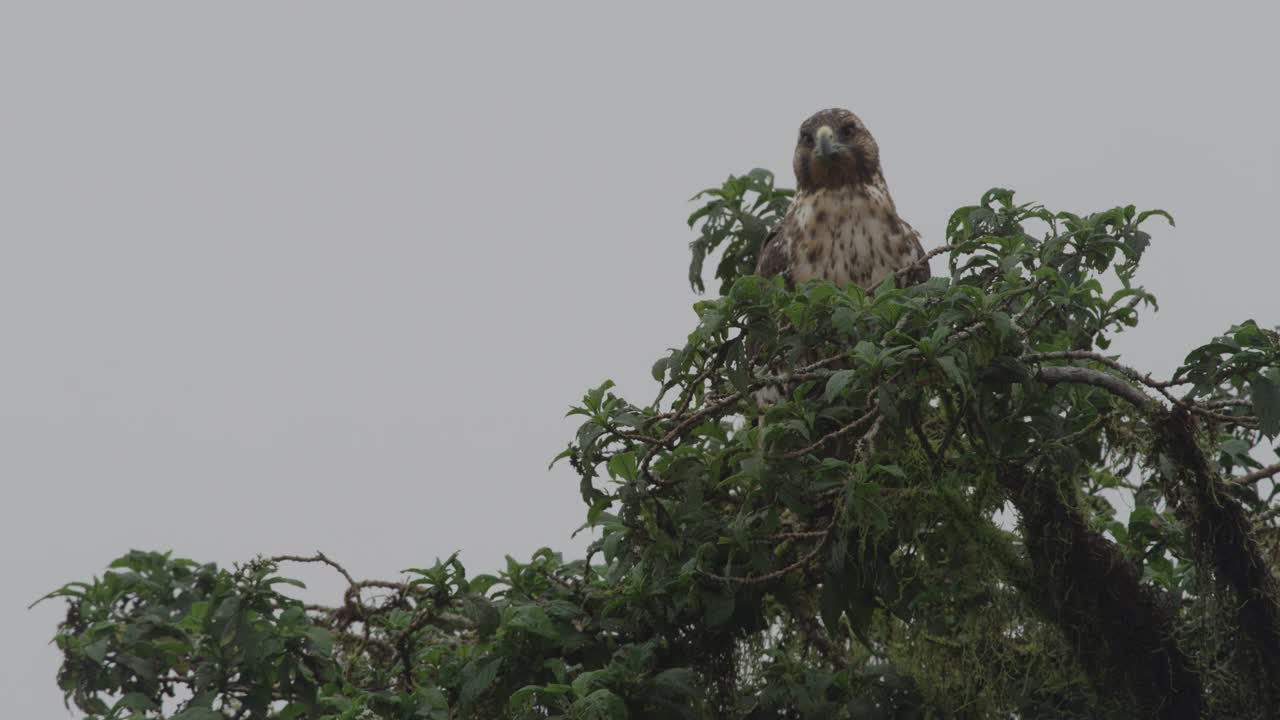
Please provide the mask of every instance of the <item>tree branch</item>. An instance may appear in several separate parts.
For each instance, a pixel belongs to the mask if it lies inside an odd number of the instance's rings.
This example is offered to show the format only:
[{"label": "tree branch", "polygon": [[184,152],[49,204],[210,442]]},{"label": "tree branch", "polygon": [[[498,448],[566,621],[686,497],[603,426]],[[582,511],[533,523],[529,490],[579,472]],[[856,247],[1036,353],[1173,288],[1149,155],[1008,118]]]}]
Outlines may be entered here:
[{"label": "tree branch", "polygon": [[1161,411],[1165,409],[1160,403],[1132,385],[1113,375],[1093,369],[1073,366],[1038,367],[1035,375],[1038,379],[1051,384],[1060,382],[1091,385],[1106,390],[1116,396],[1126,400],[1144,412],[1152,413]]},{"label": "tree branch", "polygon": [[1248,485],[1273,476],[1280,474],[1280,462],[1269,466],[1265,467],[1237,478],[1232,479],[1232,482],[1241,485]]},{"label": "tree branch", "polygon": [[1175,642],[1175,618],[1157,602],[1150,587],[1141,583],[1141,574],[1116,546],[1090,527],[1082,514],[1065,499],[1071,497],[1051,472],[1032,473],[1024,467],[1013,465],[997,468],[996,480],[1005,488],[1019,515],[1032,568],[1032,580],[1027,591],[1046,617],[1062,629],[1086,673],[1098,687],[1130,697],[1143,717],[1167,720],[1190,720],[1202,717],[1205,691],[1191,661]]},{"label": "tree branch", "polygon": [[1233,596],[1227,603],[1234,606],[1237,635],[1243,651],[1238,658],[1238,671],[1253,680],[1261,694],[1273,706],[1280,702],[1280,590],[1252,532],[1253,525],[1240,503],[1231,496],[1226,486],[1210,468],[1192,430],[1190,414],[1170,413],[1157,424],[1156,448],[1172,465],[1171,471],[1160,473],[1166,498],[1179,517],[1190,528],[1191,536],[1221,589],[1229,590]]},{"label": "tree branch", "polygon": [[292,555],[280,555],[267,558],[267,562],[278,564],[282,562],[315,563],[323,563],[328,565],[340,573],[347,581],[349,585],[357,585],[356,581],[352,577],[341,565],[327,557],[323,552],[317,551],[315,555],[307,557]]}]

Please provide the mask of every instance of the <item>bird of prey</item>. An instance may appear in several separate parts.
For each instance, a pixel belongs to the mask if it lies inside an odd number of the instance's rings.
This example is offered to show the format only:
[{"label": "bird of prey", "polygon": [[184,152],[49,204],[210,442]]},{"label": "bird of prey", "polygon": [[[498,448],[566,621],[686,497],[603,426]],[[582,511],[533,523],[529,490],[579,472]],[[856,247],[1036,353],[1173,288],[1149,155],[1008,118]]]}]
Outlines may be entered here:
[{"label": "bird of prey", "polygon": [[[882,173],[877,143],[856,114],[844,109],[826,109],[811,116],[801,125],[793,161],[798,190],[785,216],[761,247],[755,274],[766,277],[781,275],[789,287],[813,279],[828,279],[841,288],[851,283],[867,288],[875,287],[891,274],[924,256],[918,233],[898,215]],[[900,279],[899,285],[920,283],[931,277],[927,263],[922,263]]]}]

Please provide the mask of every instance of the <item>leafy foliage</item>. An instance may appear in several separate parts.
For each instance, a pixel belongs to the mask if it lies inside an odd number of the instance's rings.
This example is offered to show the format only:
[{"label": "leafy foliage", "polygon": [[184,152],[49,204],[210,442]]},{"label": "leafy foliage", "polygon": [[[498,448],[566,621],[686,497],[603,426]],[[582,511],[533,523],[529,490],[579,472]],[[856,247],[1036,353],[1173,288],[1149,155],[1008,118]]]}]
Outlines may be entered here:
[{"label": "leafy foliage", "polygon": [[689,244],[692,256],[688,280],[695,291],[702,293],[705,289],[702,278],[704,260],[724,243],[724,250],[714,276],[721,280],[720,293],[724,294],[736,278],[754,272],[756,256],[771,230],[781,221],[794,193],[791,189],[775,188],[773,173],[757,168],[742,176],[730,176],[720,187],[703,190],[694,196],[691,200],[708,199],[705,204],[689,216],[687,221],[690,228],[698,227],[701,235]]},{"label": "leafy foliage", "polygon": [[[1156,380],[1101,352],[1156,300],[1135,282],[1153,217],[1169,216],[1128,206],[1080,216],[1015,202],[1011,190],[994,189],[952,216],[947,227],[947,275],[914,287],[838,288],[820,281],[789,289],[751,274],[756,250],[790,198],[761,170],[702,193],[690,280],[700,289],[703,260],[721,247],[721,296],[696,303],[699,321],[684,343],[653,365],[660,393],[649,403],[630,402],[603,382],[571,410],[583,423],[562,455],[579,473],[587,523],[601,535],[585,559],[568,562],[547,549],[494,575],[469,576],[455,556],[393,582],[356,580],[326,556],[261,558],[229,571],[153,553],[130,553],[101,578],[56,590],[71,608],[56,637],[65,659],[59,682],[89,717],[271,718],[988,718],[1262,717],[1280,701],[1280,607],[1274,582],[1276,465],[1264,467],[1255,454],[1280,432],[1280,337],[1248,320],[1191,353],[1169,381]],[[275,591],[285,562],[327,562],[349,582],[341,602],[333,607],[308,606]]]}]

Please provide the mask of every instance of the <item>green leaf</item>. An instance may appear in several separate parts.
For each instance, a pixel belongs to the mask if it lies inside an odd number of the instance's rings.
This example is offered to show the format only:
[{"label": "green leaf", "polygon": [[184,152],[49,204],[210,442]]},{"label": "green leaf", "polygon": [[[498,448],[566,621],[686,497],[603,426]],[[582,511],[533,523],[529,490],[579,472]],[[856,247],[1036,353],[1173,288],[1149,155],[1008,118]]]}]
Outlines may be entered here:
[{"label": "green leaf", "polygon": [[866,340],[860,340],[855,346],[853,351],[855,356],[862,360],[869,365],[874,365],[879,357],[879,352],[876,345]]},{"label": "green leaf", "polygon": [[1168,212],[1158,209],[1153,209],[1139,213],[1134,222],[1135,225],[1139,225],[1150,216],[1158,216],[1162,217],[1168,222],[1170,226],[1176,226],[1174,219]]},{"label": "green leaf", "polygon": [[732,617],[735,607],[735,596],[730,592],[725,591],[717,593],[707,593],[703,595],[705,606],[703,621],[709,626],[718,626],[724,624]]},{"label": "green leaf", "polygon": [[540,691],[542,691],[542,687],[537,685],[526,685],[513,692],[508,700],[508,709],[513,712],[529,709],[532,702]]},{"label": "green leaf", "polygon": [[570,709],[570,717],[580,720],[625,720],[627,716],[626,706],[622,699],[608,689],[601,688],[575,702]]},{"label": "green leaf", "polygon": [[858,315],[852,308],[840,306],[833,311],[831,318],[832,326],[838,331],[847,335],[857,335],[857,321]]},{"label": "green leaf", "polygon": [[967,394],[969,386],[969,379],[959,367],[954,357],[948,356],[942,356],[937,359],[937,363],[944,371],[953,384],[954,384]]},{"label": "green leaf", "polygon": [[470,661],[462,670],[464,680],[461,685],[459,695],[461,700],[465,705],[474,702],[487,689],[492,685],[503,662],[502,656]]},{"label": "green leaf", "polygon": [[[887,529],[889,525],[888,516],[880,505],[880,486],[873,482],[861,482],[853,481],[848,492],[846,503],[846,513],[855,518],[859,526],[879,530]],[[897,466],[877,466],[878,470],[897,469]]]},{"label": "green leaf", "polygon": [[504,627],[518,630],[550,639],[557,639],[560,635],[552,620],[542,608],[536,605],[526,604],[513,606],[507,609]]},{"label": "green leaf", "polygon": [[317,652],[326,657],[331,656],[333,648],[334,640],[333,635],[326,629],[316,626],[311,626],[306,629],[305,634],[310,641]]},{"label": "green leaf", "polygon": [[496,631],[500,624],[501,614],[489,599],[481,595],[475,594],[467,594],[458,596],[458,601],[461,605],[462,612],[476,623],[476,632],[483,638],[488,638]]},{"label": "green leaf", "polygon": [[265,579],[263,583],[267,585],[282,584],[286,584],[305,589],[306,585],[301,581],[294,579],[276,576]]},{"label": "green leaf", "polygon": [[607,676],[607,672],[603,670],[581,672],[571,681],[571,687],[575,695],[579,697],[586,697],[597,688],[596,686],[602,682]]},{"label": "green leaf", "polygon": [[124,709],[139,711],[158,710],[159,708],[153,700],[144,694],[136,692],[131,692],[123,696],[114,706],[115,710]]},{"label": "green leaf", "polygon": [[823,403],[829,403],[841,394],[851,381],[855,378],[856,374],[855,370],[840,370],[831,375],[827,382],[823,396]]},{"label": "green leaf", "polygon": [[1280,434],[1280,370],[1272,369],[1268,374],[1260,373],[1255,376],[1250,383],[1252,404],[1255,413],[1259,419],[1259,429],[1270,438]]},{"label": "green leaf", "polygon": [[156,672],[154,664],[151,660],[126,653],[117,653],[116,658],[117,664],[128,668],[139,678],[148,683],[154,681],[156,677]]},{"label": "green leaf", "polygon": [[110,642],[110,636],[104,635],[83,648],[84,655],[99,664],[103,664]]},{"label": "green leaf", "polygon": [[631,482],[635,481],[637,477],[637,462],[633,452],[628,451],[617,454],[610,458],[607,464],[607,469],[611,477],[618,478]]},{"label": "green leaf", "polygon": [[1004,312],[996,312],[991,315],[994,333],[1001,342],[1005,342],[1013,337],[1010,315]]},{"label": "green leaf", "polygon": [[827,581],[823,583],[819,599],[819,608],[821,617],[828,634],[838,636],[840,618],[848,606],[848,597],[841,583],[835,582],[829,576]]},{"label": "green leaf", "polygon": [[696,674],[692,669],[684,667],[678,667],[665,670],[653,677],[653,685],[665,694],[684,697],[692,697],[696,691]]}]

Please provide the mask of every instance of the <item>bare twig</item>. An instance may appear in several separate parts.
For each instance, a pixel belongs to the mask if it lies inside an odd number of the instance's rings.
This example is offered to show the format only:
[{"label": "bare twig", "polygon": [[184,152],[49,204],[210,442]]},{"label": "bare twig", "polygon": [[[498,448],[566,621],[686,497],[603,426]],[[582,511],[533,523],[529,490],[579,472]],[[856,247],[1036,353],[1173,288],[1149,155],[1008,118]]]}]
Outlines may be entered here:
[{"label": "bare twig", "polygon": [[699,572],[710,578],[726,582],[741,584],[761,584],[780,578],[791,572],[804,566],[816,556],[825,545],[830,536],[830,527],[822,535],[818,543],[807,553],[792,563],[779,569],[763,575],[755,576],[736,577],[719,575],[699,568]]},{"label": "bare twig", "polygon": [[792,531],[776,533],[769,538],[778,541],[783,540],[820,537],[830,531],[829,530],[800,531]]},{"label": "bare twig", "polygon": [[691,381],[685,385],[685,389],[673,410],[675,415],[683,414],[688,408],[696,391],[706,380],[713,373],[722,365],[726,358],[731,345],[740,340],[740,336],[728,339],[719,345],[716,351],[703,370]]},{"label": "bare twig", "polygon": [[[1011,322],[1019,331],[1019,333],[1025,336],[1029,331],[1022,328],[1022,321],[1036,305],[1041,298],[1033,296],[1024,306],[1023,308],[1011,317]],[[1037,290],[1048,281],[1043,278],[1041,278],[1027,286],[1026,291],[1033,292]],[[1009,300],[1022,294],[1020,291],[1015,294],[1010,294]]]},{"label": "bare twig", "polygon": [[1061,445],[1068,445],[1082,438],[1087,436],[1097,429],[1108,417],[1104,414],[1099,414],[1092,420],[1083,427],[1076,431],[1052,439],[1054,443]]},{"label": "bare twig", "polygon": [[945,343],[941,349],[944,350],[954,347],[958,343],[971,337],[986,326],[986,319],[978,319],[967,324],[958,331],[947,338]]},{"label": "bare twig", "polygon": [[935,247],[913,262],[901,268],[894,272],[895,278],[902,277],[926,265],[934,256],[953,250],[955,246],[947,244],[942,246]]},{"label": "bare twig", "polygon": [[338,571],[347,581],[349,585],[356,585],[357,583],[349,573],[339,564],[328,557],[322,551],[317,551],[315,555],[307,557],[292,555],[281,555],[267,558],[267,561],[273,563],[287,562],[310,563],[321,563],[326,564]]},{"label": "bare twig", "polygon": [[720,399],[710,402],[701,409],[693,413],[677,425],[659,440],[659,444],[667,445],[682,435],[686,430],[719,411],[731,406],[741,398],[741,392],[735,392]]},{"label": "bare twig", "polygon": [[799,458],[821,447],[832,440],[845,435],[859,428],[874,419],[878,419],[878,400],[873,399],[870,409],[866,413],[836,430],[826,434],[810,445],[797,450],[777,455],[770,456],[770,460],[787,460]]},{"label": "bare twig", "polygon": [[796,369],[796,374],[808,373],[838,362],[844,359],[844,355],[834,355],[800,367]]},{"label": "bare twig", "polygon": [[[881,427],[884,417],[883,415],[877,414],[871,427],[859,440],[857,446],[857,456],[859,460],[865,459],[870,450],[871,446]],[[878,407],[874,407],[871,412],[878,410]]]},{"label": "bare twig", "polygon": [[1242,398],[1230,398],[1217,400],[1207,401],[1200,403],[1203,407],[1210,408],[1237,407],[1252,407],[1252,401]]},{"label": "bare twig", "polygon": [[1257,428],[1259,420],[1256,416],[1244,415],[1230,415],[1206,409],[1195,405],[1190,405],[1186,409],[1198,415],[1227,424],[1236,425],[1249,428]]}]

